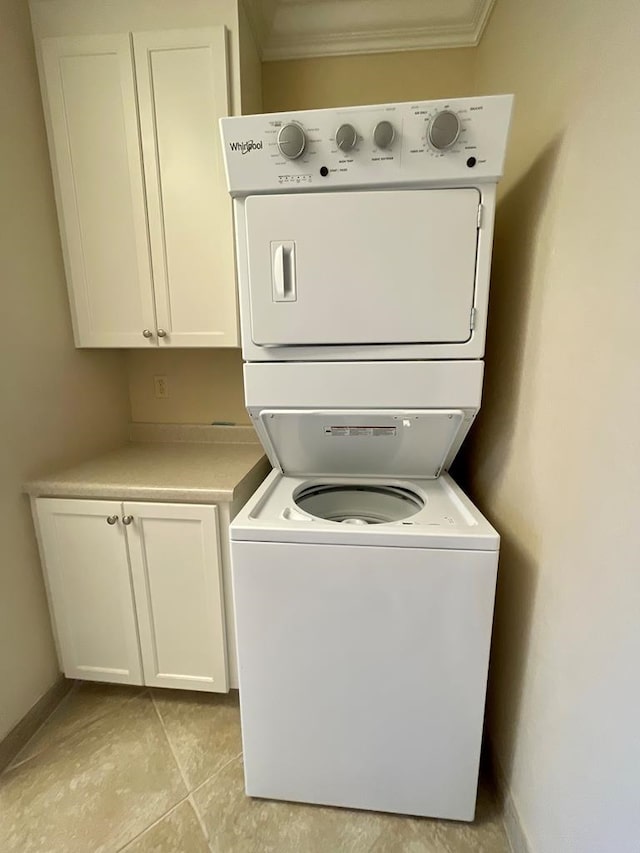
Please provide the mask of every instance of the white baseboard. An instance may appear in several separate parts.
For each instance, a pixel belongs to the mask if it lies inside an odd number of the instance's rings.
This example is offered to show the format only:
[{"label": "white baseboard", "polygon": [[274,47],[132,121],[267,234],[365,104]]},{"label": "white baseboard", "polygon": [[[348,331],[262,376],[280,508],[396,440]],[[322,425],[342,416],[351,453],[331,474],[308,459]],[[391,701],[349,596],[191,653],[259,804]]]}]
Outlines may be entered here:
[{"label": "white baseboard", "polygon": [[60,675],[56,681],[6,736],[0,742],[0,772],[11,763],[13,759],[57,706],[72,687],[73,682]]}]

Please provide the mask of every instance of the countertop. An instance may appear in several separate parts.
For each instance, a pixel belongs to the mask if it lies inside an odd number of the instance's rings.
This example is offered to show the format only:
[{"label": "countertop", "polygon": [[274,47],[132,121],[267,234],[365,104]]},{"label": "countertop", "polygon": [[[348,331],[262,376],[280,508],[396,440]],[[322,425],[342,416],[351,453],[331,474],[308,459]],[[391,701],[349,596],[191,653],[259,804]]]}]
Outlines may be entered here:
[{"label": "countertop", "polygon": [[217,503],[234,501],[252,493],[271,468],[258,440],[246,440],[247,428],[238,432],[238,441],[233,440],[232,428],[223,431],[225,440],[219,440],[221,428],[197,428],[189,434],[189,429],[180,428],[152,430],[155,425],[150,425],[144,436],[140,429],[132,429],[132,437],[148,439],[132,441],[121,447],[59,472],[33,480],[25,484],[25,491],[32,496],[122,499]]}]

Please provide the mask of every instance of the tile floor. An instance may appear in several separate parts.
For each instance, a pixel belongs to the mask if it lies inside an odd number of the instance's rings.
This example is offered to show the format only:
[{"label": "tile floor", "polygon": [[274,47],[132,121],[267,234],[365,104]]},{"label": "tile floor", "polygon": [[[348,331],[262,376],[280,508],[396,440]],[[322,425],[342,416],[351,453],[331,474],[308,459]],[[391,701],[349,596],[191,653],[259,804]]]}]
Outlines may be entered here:
[{"label": "tile floor", "polygon": [[85,853],[123,851],[134,853],[366,853],[509,853],[498,809],[488,788],[482,785],[474,825],[249,799],[243,793],[242,760],[237,693],[227,696],[78,683],[0,777],[0,852],[5,853]]}]

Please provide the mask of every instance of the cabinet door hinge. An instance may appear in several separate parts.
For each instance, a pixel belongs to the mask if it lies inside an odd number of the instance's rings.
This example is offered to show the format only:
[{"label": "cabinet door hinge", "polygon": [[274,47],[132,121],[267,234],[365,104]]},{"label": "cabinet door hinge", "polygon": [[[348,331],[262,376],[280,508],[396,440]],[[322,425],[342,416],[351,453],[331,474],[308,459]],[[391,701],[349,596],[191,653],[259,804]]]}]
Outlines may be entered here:
[{"label": "cabinet door hinge", "polygon": [[474,306],[471,310],[470,315],[470,330],[474,330],[475,328],[476,314],[476,309]]},{"label": "cabinet door hinge", "polygon": [[478,230],[480,230],[482,226],[483,212],[483,204],[479,204],[478,206],[477,221],[477,226]]}]

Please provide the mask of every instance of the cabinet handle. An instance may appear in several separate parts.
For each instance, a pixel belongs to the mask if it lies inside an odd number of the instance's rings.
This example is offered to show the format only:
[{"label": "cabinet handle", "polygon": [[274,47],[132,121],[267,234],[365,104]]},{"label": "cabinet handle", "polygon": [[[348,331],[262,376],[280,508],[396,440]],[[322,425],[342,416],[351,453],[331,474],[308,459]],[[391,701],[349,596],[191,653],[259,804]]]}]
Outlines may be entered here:
[{"label": "cabinet handle", "polygon": [[149,329],[144,329],[142,333],[144,338],[148,339],[153,337],[153,332]]},{"label": "cabinet handle", "polygon": [[127,515],[123,516],[122,521],[124,525],[130,525],[133,521],[133,516],[131,515]]},{"label": "cabinet handle", "polygon": [[167,331],[161,328],[160,328],[157,330],[157,334],[159,338],[163,338],[167,336]]},{"label": "cabinet handle", "polygon": [[118,516],[116,515],[111,515],[106,518],[107,524],[112,525],[116,524],[118,520]]}]

